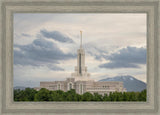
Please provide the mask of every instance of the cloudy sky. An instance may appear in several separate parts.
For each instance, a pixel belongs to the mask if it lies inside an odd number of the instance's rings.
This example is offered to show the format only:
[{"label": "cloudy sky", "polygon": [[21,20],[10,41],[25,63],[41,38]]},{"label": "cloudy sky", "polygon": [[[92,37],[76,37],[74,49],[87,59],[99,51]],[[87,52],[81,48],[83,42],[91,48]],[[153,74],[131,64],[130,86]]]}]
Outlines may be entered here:
[{"label": "cloudy sky", "polygon": [[85,49],[86,57],[86,66],[88,67],[88,71],[93,79],[98,80],[103,79],[108,77],[112,77],[122,75],[130,75],[142,81],[146,82],[146,14],[129,14],[125,13],[118,14],[114,13],[114,14],[109,13],[101,14],[65,14],[61,13],[61,14],[56,13],[52,14],[41,13],[37,14],[23,13],[15,13],[14,16],[14,86],[21,86],[34,87],[39,86],[39,81],[44,81],[65,80],[66,77],[70,77],[71,74],[74,70],[74,68],[77,64],[77,50],[80,45],[80,30],[84,31],[83,32],[83,48]]}]

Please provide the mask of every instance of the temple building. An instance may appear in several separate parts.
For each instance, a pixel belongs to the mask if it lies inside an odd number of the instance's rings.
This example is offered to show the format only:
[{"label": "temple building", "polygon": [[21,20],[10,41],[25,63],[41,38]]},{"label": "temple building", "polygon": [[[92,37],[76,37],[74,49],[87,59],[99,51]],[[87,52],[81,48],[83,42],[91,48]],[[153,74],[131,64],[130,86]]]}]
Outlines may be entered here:
[{"label": "temple building", "polygon": [[95,81],[95,80],[90,78],[90,74],[87,71],[87,67],[85,65],[85,52],[82,46],[82,33],[80,30],[81,36],[81,42],[80,47],[77,51],[77,67],[76,65],[74,73],[71,74],[71,77],[65,79],[67,80],[63,81],[56,81],[44,82],[40,82],[40,87],[37,87],[34,89],[39,90],[42,88],[45,88],[49,90],[62,90],[66,92],[67,91],[73,89],[75,89],[76,93],[81,94],[86,93],[84,92],[89,92],[93,94],[94,93],[98,93],[103,95],[105,94],[109,94],[111,92],[116,92],[114,91],[121,92],[126,92],[126,90],[123,86],[123,82],[113,81]]}]

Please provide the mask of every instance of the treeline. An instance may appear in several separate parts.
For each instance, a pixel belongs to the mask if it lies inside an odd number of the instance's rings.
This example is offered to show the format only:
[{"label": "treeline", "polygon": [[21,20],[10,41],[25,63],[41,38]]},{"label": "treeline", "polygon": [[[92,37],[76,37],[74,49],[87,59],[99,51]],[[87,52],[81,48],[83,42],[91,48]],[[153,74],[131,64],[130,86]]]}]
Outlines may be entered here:
[{"label": "treeline", "polygon": [[108,94],[110,95],[104,94],[106,95],[101,95],[97,93],[92,94],[88,92],[87,92],[82,95],[76,93],[74,89],[70,90],[66,92],[60,90],[54,91],[50,91],[44,88],[40,89],[42,90],[37,91],[31,88],[26,88],[25,90],[21,90],[17,89],[14,90],[14,101],[146,101],[146,90],[144,90],[140,92],[123,92],[125,93],[119,92],[115,92]]}]

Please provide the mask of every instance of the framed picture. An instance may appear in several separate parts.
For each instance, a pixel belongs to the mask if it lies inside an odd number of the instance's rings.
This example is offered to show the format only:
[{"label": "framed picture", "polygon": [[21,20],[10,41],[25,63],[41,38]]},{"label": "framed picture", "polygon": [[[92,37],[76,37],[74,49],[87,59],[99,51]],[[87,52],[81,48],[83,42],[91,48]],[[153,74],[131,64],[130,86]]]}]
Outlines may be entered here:
[{"label": "framed picture", "polygon": [[2,16],[1,54],[2,55],[1,78],[2,83],[1,94],[2,99],[1,102],[2,106],[1,113],[5,114],[9,113],[16,114],[24,113],[29,114],[95,114],[118,113],[118,114],[131,113],[135,113],[139,114],[143,113],[158,114],[159,96],[158,88],[159,76],[159,49],[159,36],[158,19],[159,1],[121,1],[121,0],[113,2],[109,0],[105,0],[99,1],[95,0],[73,1],[59,1],[55,0],[51,1],[42,1],[22,0],[18,1],[1,1],[2,9],[1,18]]}]

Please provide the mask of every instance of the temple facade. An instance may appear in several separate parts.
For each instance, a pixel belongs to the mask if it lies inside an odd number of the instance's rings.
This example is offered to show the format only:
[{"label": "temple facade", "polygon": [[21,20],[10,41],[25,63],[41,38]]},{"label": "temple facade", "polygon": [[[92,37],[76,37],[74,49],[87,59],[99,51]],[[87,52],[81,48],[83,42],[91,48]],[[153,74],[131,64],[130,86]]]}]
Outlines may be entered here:
[{"label": "temple facade", "polygon": [[82,46],[82,32],[81,35],[81,42],[80,47],[77,51],[77,67],[76,65],[74,73],[71,74],[71,77],[68,78],[67,77],[65,81],[58,81],[44,82],[40,82],[40,87],[37,87],[34,89],[39,90],[42,88],[45,88],[49,90],[62,90],[66,92],[67,91],[73,89],[75,89],[76,93],[81,94],[86,93],[84,92],[89,92],[93,94],[94,93],[98,93],[103,95],[105,94],[109,94],[111,92],[116,92],[114,91],[121,92],[126,92],[126,90],[123,86],[123,82],[113,81],[95,81],[95,80],[90,78],[90,74],[87,71],[87,67],[85,65],[85,52]]}]

